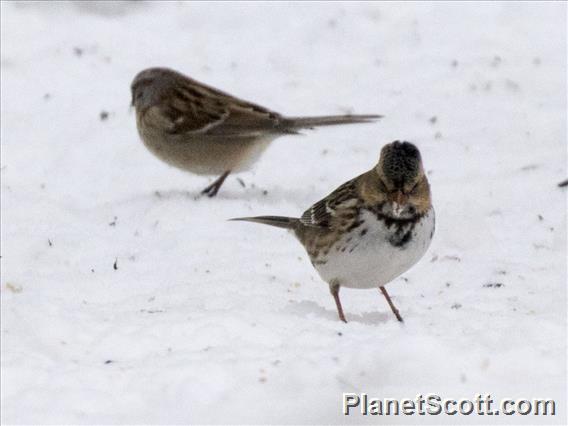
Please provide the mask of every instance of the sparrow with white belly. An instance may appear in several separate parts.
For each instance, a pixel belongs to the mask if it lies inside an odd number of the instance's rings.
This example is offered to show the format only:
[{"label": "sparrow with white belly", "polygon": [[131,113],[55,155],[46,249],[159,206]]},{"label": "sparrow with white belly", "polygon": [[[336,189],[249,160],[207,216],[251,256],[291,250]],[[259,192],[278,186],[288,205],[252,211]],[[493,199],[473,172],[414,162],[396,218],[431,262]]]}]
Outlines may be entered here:
[{"label": "sparrow with white belly", "polygon": [[395,141],[383,147],[378,164],[369,171],[343,184],[329,195],[312,206],[299,218],[264,216],[232,219],[262,223],[291,230],[304,246],[313,265],[323,280],[328,283],[336,304],[339,318],[346,322],[339,296],[340,287],[364,289],[379,288],[398,320],[403,320],[392,302],[384,286],[416,264],[425,253],[433,237],[435,225],[435,215],[431,200],[429,183],[424,171],[419,150],[412,143]]}]

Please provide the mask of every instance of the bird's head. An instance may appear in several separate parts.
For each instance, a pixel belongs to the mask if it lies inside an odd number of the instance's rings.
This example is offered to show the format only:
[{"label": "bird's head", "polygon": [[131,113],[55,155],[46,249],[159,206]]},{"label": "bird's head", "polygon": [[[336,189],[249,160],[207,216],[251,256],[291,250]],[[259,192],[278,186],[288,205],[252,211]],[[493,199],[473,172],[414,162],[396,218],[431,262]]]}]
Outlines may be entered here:
[{"label": "bird's head", "polygon": [[423,167],[420,153],[416,146],[409,142],[395,141],[384,146],[381,151],[380,158],[375,170],[379,178],[379,189],[386,195],[386,202],[383,207],[384,213],[397,218],[409,218],[425,212],[430,206],[430,196],[429,185]]},{"label": "bird's head", "polygon": [[163,96],[165,91],[169,90],[175,85],[174,81],[179,78],[178,72],[165,68],[149,68],[142,71],[136,75],[131,84],[131,105],[138,110],[142,110],[154,104],[158,101],[160,96]]}]

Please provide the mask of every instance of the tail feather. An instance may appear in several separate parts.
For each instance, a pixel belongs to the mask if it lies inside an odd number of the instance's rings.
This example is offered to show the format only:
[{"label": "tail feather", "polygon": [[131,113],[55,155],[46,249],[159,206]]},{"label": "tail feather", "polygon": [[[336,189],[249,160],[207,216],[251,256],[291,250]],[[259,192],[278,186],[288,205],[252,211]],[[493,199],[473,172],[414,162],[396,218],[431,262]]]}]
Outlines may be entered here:
[{"label": "tail feather", "polygon": [[246,221],[264,224],[281,228],[288,229],[294,229],[300,219],[295,218],[279,216],[258,216],[256,217],[251,217],[233,218],[228,220],[235,221]]},{"label": "tail feather", "polygon": [[347,124],[368,123],[373,122],[381,118],[381,115],[337,115],[335,116],[326,116],[304,117],[287,117],[285,120],[285,126],[293,129],[310,128],[318,126],[337,125]]}]

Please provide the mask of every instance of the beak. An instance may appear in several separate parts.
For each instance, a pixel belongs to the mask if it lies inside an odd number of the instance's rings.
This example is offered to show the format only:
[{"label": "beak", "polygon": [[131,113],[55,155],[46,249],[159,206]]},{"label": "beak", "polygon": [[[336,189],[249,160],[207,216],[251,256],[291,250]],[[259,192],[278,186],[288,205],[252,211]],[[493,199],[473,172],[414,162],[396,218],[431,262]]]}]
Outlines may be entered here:
[{"label": "beak", "polygon": [[129,112],[132,113],[132,112],[135,108],[135,102],[134,93],[132,93],[131,100],[131,102],[129,106]]},{"label": "beak", "polygon": [[398,190],[394,193],[389,195],[390,200],[393,204],[393,212],[399,217],[403,210],[403,206],[407,203],[408,199],[408,196],[403,193],[402,191]]},{"label": "beak", "polygon": [[402,204],[406,204],[408,200],[408,196],[398,189],[397,191],[389,194],[388,199],[395,204],[402,205]]},{"label": "beak", "polygon": [[399,190],[395,193],[394,202],[400,205],[405,204],[406,204],[408,200],[408,196],[403,193],[403,192]]}]

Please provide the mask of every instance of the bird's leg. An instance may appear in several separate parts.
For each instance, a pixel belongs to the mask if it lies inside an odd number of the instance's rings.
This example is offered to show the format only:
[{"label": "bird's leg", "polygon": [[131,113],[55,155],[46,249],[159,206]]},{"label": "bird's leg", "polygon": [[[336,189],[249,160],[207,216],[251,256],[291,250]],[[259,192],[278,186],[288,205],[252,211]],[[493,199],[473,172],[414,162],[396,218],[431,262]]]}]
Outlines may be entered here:
[{"label": "bird's leg", "polygon": [[205,188],[201,193],[206,194],[210,197],[214,197],[217,193],[225,180],[230,173],[232,171],[228,170],[225,172],[210,185]]},{"label": "bird's leg", "polygon": [[339,319],[344,322],[347,323],[343,311],[339,296],[339,293],[340,285],[336,283],[332,283],[334,284],[330,284],[330,289],[331,293],[334,298],[336,305],[338,313]]},{"label": "bird's leg", "polygon": [[401,317],[399,312],[397,308],[394,305],[391,299],[384,286],[380,286],[379,288],[382,293],[386,299],[392,311],[396,317],[399,322],[403,322],[403,318]]}]

